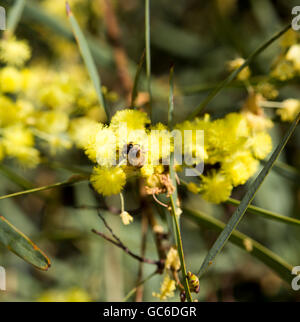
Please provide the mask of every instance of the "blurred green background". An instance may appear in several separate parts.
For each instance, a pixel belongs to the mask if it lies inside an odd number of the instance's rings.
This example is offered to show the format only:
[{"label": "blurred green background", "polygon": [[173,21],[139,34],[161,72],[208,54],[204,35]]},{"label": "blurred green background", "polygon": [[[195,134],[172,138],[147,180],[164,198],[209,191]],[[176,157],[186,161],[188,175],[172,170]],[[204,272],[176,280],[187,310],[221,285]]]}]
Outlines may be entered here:
[{"label": "blurred green background", "polygon": [[[33,240],[50,258],[53,266],[46,272],[37,271],[0,245],[0,265],[6,268],[7,276],[7,292],[0,292],[0,301],[34,301],[53,297],[44,292],[52,290],[59,294],[69,290],[86,292],[89,299],[97,301],[121,301],[135,285],[138,272],[138,262],[92,233],[91,229],[105,230],[94,209],[77,209],[81,205],[98,206],[99,199],[86,182],[70,187],[46,191],[39,196],[31,195],[0,201],[0,213]],[[299,1],[241,0],[206,1],[198,0],[173,1],[169,0],[151,0],[151,43],[154,120],[165,122],[167,118],[169,66],[173,63],[175,67],[175,120],[182,121],[201,101],[216,84],[227,76],[226,62],[236,57],[246,57],[262,43],[292,19],[291,10],[293,6],[299,5]],[[202,301],[300,301],[300,292],[294,291],[273,272],[246,252],[228,242],[217,261],[201,281],[201,292],[195,297]],[[68,38],[71,43],[70,29],[63,9],[47,6],[45,1],[28,1],[16,33],[18,38],[27,39],[33,49],[33,59],[45,58],[52,65],[56,65],[57,53],[52,37],[55,33],[58,41]],[[101,1],[69,1],[74,13],[101,53],[96,58],[103,84],[119,94],[120,99],[109,107],[115,109],[127,106],[117,73]],[[300,265],[300,233],[299,228],[266,220],[248,213],[239,226],[239,230],[265,245],[294,265]],[[133,78],[135,69],[144,48],[144,1],[128,0],[124,1],[111,1],[120,29],[122,46],[126,52],[129,64],[129,73]],[[286,178],[273,170],[257,194],[254,204],[273,211],[300,219],[300,195],[299,180],[294,177]],[[192,271],[197,272],[204,257],[217,236],[215,232],[198,226],[183,215],[181,220],[183,243],[187,266]],[[134,223],[128,226],[122,226],[118,215],[104,214],[114,231],[128,247],[136,253],[140,253],[141,241],[141,204],[132,186],[125,195],[126,209],[134,212]],[[215,118],[240,109],[247,95],[246,89],[234,83],[214,99],[207,111]],[[37,186],[65,180],[71,175],[70,171],[39,166],[36,170],[25,170],[14,165],[6,164],[15,172],[25,177]],[[181,193],[183,205],[202,210],[226,222],[235,207],[209,204],[182,189]],[[253,76],[267,74],[280,51],[278,40],[261,54],[251,66]],[[281,160],[299,169],[300,161],[300,132],[298,128],[282,155]],[[58,155],[62,163],[88,165],[86,157],[75,149]],[[298,80],[281,86],[279,99],[300,98]],[[156,276],[144,285],[144,301],[153,301],[152,291],[159,291],[162,276]],[[0,195],[20,191],[19,187],[0,173]],[[155,259],[157,255],[153,237],[149,231],[147,238],[146,257]],[[287,125],[278,125],[271,130],[274,147],[278,143]],[[234,191],[234,196],[240,200],[245,190],[245,186]],[[144,264],[144,277],[154,271],[154,267]],[[160,223],[168,230],[165,218],[157,213]],[[109,198],[106,203],[117,206],[119,199]],[[8,12],[14,1],[2,1]],[[140,89],[145,91],[145,84]],[[175,299],[180,300],[177,293]]]}]

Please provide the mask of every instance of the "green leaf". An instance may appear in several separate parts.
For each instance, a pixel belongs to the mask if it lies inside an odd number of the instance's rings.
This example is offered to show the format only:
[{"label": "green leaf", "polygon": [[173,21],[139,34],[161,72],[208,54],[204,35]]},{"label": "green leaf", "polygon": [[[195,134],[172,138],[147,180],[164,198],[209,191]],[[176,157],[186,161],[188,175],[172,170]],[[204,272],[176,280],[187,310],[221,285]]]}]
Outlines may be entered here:
[{"label": "green leaf", "polygon": [[272,154],[269,160],[251,185],[234,213],[228,222],[226,226],[218,238],[209,251],[206,257],[203,262],[199,271],[200,278],[224,246],[246,211],[263,181],[270,171],[278,157],[294,131],[295,130],[300,117],[300,112],[296,118],[290,126],[283,138]]},{"label": "green leaf", "polygon": [[152,273],[147,277],[143,280],[138,283],[133,289],[129,291],[127,295],[123,298],[123,302],[127,302],[132,296],[134,294],[135,294],[139,286],[143,285],[153,277],[157,274],[157,271],[155,271]]},{"label": "green leaf", "polygon": [[[24,9],[24,13],[22,17],[30,22],[34,21],[39,24],[47,27],[57,34],[69,40],[73,41],[74,38],[71,29],[65,24],[63,20],[49,13],[41,7],[41,5],[35,1],[27,0]],[[99,65],[109,67],[113,65],[113,57],[111,49],[105,43],[98,39],[89,35],[87,40],[92,53],[96,60]],[[4,2],[8,3],[9,1],[7,0]]]},{"label": "green leaf", "polygon": [[[280,276],[284,280],[289,283],[290,283],[293,277],[291,273],[293,266],[289,264],[279,256],[274,253],[270,250],[261,244],[254,240],[250,238],[246,235],[236,230],[233,230],[229,238],[229,241],[242,249],[246,251],[252,256],[256,258],[262,262],[270,268]],[[219,220],[213,217],[198,211],[183,208],[184,213],[183,218],[189,218],[200,225],[219,232],[224,231],[226,224]],[[247,250],[247,245],[252,248]]]},{"label": "green leaf", "polygon": [[138,95],[138,85],[140,78],[140,74],[141,76],[142,69],[145,59],[145,50],[144,50],[141,56],[138,66],[136,70],[133,87],[132,89],[131,98],[131,108],[135,108],[135,102]]},{"label": "green leaf", "polygon": [[87,176],[79,175],[72,175],[68,180],[61,182],[36,188],[25,190],[18,192],[2,196],[0,196],[0,200],[19,196],[29,194],[54,188],[62,187],[72,185],[72,184],[86,180],[88,180],[88,178]]},{"label": "green leaf", "polygon": [[6,34],[13,35],[18,24],[20,20],[24,9],[25,3],[27,1],[23,0],[16,0],[14,4],[10,10],[9,11],[7,21],[7,29],[5,32]]},{"label": "green leaf", "polygon": [[178,216],[176,210],[176,206],[174,202],[173,196],[171,194],[170,198],[171,202],[171,208],[172,218],[174,222],[175,230],[177,241],[177,248],[180,261],[181,265],[181,269],[183,281],[183,285],[185,290],[186,296],[188,302],[193,302],[189,286],[185,261],[184,257],[182,241],[180,229],[178,221]]},{"label": "green leaf", "polygon": [[189,115],[188,119],[192,119],[201,113],[211,100],[224,88],[235,79],[238,74],[246,67],[262,52],[270,45],[281,36],[291,28],[291,24],[289,24],[280,31],[276,33],[267,41],[258,48],[251,54],[250,55],[240,67],[235,70],[224,80],[215,88],[211,91],[208,95],[194,111]]},{"label": "green leaf", "polygon": [[[188,282],[186,266],[184,256],[182,241],[181,233],[179,223],[179,219],[181,211],[179,207],[179,202],[178,197],[176,176],[175,169],[175,157],[174,153],[171,153],[170,158],[169,173],[171,182],[174,188],[174,192],[170,195],[171,207],[171,211],[173,227],[173,233],[177,248],[179,257],[180,259],[183,284],[185,291],[186,297],[188,302],[193,302],[189,286],[189,282]],[[173,66],[170,71],[170,80],[169,99],[168,126],[172,123],[174,107],[173,86]]]},{"label": "green leaf", "polygon": [[[50,30],[54,32],[58,35],[70,41],[74,41],[73,31],[64,22],[64,20],[53,15],[52,15],[42,8],[40,4],[35,1],[26,0],[24,11],[22,18],[22,20],[32,23],[33,21],[36,23],[46,27]],[[111,71],[115,69],[114,62],[114,57],[112,48],[106,43],[100,39],[93,36],[89,34],[85,33],[87,42],[97,65],[107,69]],[[153,90],[161,97],[166,97],[167,95],[159,82],[153,80]],[[129,70],[134,74],[137,69],[136,63],[130,59],[128,59]],[[142,73],[140,76],[140,82],[145,83],[146,78]],[[9,0],[4,0],[4,2],[9,4]]]},{"label": "green leaf", "polygon": [[[247,212],[253,214],[262,216],[267,219],[276,221],[281,222],[287,224],[291,224],[300,227],[300,220],[293,218],[281,215],[265,209],[258,207],[250,205],[247,209]],[[237,206],[239,206],[240,202],[240,201],[237,200],[232,198],[229,198],[225,203]]]},{"label": "green leaf", "polygon": [[168,114],[168,125],[170,129],[173,124],[174,108],[174,76],[174,67],[173,65],[170,69],[169,82],[169,88],[170,86],[169,93],[169,97]]},{"label": "green leaf", "polygon": [[149,95],[149,105],[151,113],[152,113],[151,107],[152,108],[152,101],[151,80],[151,54],[150,33],[150,0],[145,0],[145,40],[146,60],[146,73],[147,87]]},{"label": "green leaf", "polygon": [[[287,179],[291,181],[298,186],[300,185],[300,171],[297,169],[285,163],[278,160],[277,160],[275,164],[274,165],[273,170],[280,175]],[[266,162],[261,160],[262,164],[265,164]]]},{"label": "green leaf", "polygon": [[[291,224],[300,227],[300,220],[293,218],[285,216],[279,214],[256,206],[250,205],[247,209],[247,212],[253,214],[262,216],[267,219],[276,221],[281,222],[287,224]],[[229,198],[225,203],[232,205],[238,206],[240,205],[240,201],[233,198]],[[182,185],[187,186],[189,184],[182,179],[180,181]]]},{"label": "green leaf", "polygon": [[71,11],[68,2],[66,2],[67,13],[72,29],[80,50],[81,54],[86,66],[91,79],[94,85],[98,98],[100,105],[104,108],[107,118],[109,118],[109,110],[107,109],[101,88],[101,81],[93,58],[89,48],[88,43],[75,17]]},{"label": "green leaf", "polygon": [[170,197],[171,205],[171,211],[173,226],[173,232],[176,242],[176,244],[181,265],[181,269],[184,289],[185,289],[186,297],[188,302],[192,302],[192,298],[187,277],[187,273],[183,249],[181,234],[179,224],[179,217],[178,212],[181,212],[181,209],[177,206],[178,202],[177,187],[174,168],[174,153],[172,153],[170,159],[170,177],[173,185],[175,189]]},{"label": "green leaf", "polygon": [[19,186],[24,189],[32,189],[33,187],[33,186],[30,181],[26,180],[26,179],[19,175],[14,171],[7,167],[3,164],[0,163],[0,172],[10,180]]},{"label": "green leaf", "polygon": [[49,259],[32,241],[2,216],[0,216],[0,243],[2,244],[18,256],[30,264],[41,270],[48,270],[51,264]]}]

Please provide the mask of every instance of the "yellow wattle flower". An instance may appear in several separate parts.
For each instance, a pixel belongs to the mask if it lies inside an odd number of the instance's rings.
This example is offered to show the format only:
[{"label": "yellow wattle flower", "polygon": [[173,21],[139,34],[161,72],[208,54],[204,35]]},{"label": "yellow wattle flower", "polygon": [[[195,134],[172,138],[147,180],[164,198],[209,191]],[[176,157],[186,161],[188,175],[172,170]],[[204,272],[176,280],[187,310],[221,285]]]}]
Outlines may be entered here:
[{"label": "yellow wattle flower", "polygon": [[37,300],[39,302],[90,302],[91,300],[90,296],[87,293],[87,292],[82,289],[75,287],[70,289],[64,290],[49,290],[41,294]]},{"label": "yellow wattle flower", "polygon": [[20,71],[13,67],[8,66],[8,67],[3,68],[0,72],[0,87],[3,93],[16,93],[20,91],[22,86],[22,76],[20,72]]},{"label": "yellow wattle flower", "polygon": [[129,225],[133,220],[133,218],[128,212],[124,211],[120,214],[120,216],[122,221],[124,225]]},{"label": "yellow wattle flower", "polygon": [[271,76],[281,81],[285,81],[291,79],[295,76],[296,72],[292,61],[285,59],[281,59],[276,65],[272,71],[271,74]]},{"label": "yellow wattle flower", "polygon": [[287,121],[292,122],[300,111],[300,101],[296,99],[288,99],[282,102],[283,106],[283,107],[278,109],[276,112],[276,114],[280,116],[282,121],[287,122]]},{"label": "yellow wattle flower", "polygon": [[224,160],[222,164],[222,169],[231,180],[232,180],[233,186],[237,186],[245,183],[250,177],[254,175],[258,168],[259,163],[252,155],[248,150],[243,152],[238,152],[229,158]]},{"label": "yellow wattle flower", "polygon": [[15,37],[11,37],[8,39],[4,39],[0,41],[0,61],[8,65],[16,66],[18,67],[23,66],[26,61],[31,57],[31,50],[26,41],[22,40],[22,41],[18,40],[17,41]]},{"label": "yellow wattle flower", "polygon": [[196,194],[198,194],[200,190],[199,186],[197,185],[193,182],[189,182],[187,186],[188,190],[193,193]]},{"label": "yellow wattle flower", "polygon": [[141,168],[140,172],[141,170],[141,174],[142,176],[147,178],[148,177],[152,175],[152,173],[153,175],[155,170],[153,165],[151,164],[146,164]]},{"label": "yellow wattle flower", "polygon": [[202,181],[200,186],[203,198],[208,201],[217,204],[226,201],[230,196],[233,187],[230,178],[229,178],[224,174],[220,172],[216,172],[214,169],[211,173],[206,176],[201,176]]},{"label": "yellow wattle flower", "polygon": [[[228,66],[230,71],[232,71],[239,68],[245,61],[244,59],[239,57],[240,58],[237,58],[228,62]],[[242,81],[246,80],[250,77],[251,73],[251,72],[248,66],[247,66],[237,75],[237,79]]]},{"label": "yellow wattle flower", "polygon": [[4,159],[5,155],[4,147],[2,142],[0,139],[0,162]]},{"label": "yellow wattle flower", "polygon": [[89,144],[89,138],[90,134],[96,132],[98,129],[98,123],[92,119],[91,119],[87,117],[80,117],[74,119],[70,121],[70,127],[68,132],[71,138],[77,147],[82,148],[83,148]]},{"label": "yellow wattle flower", "polygon": [[295,70],[300,71],[300,44],[295,44],[291,46],[286,54],[286,59],[292,62],[294,65]]},{"label": "yellow wattle flower", "polygon": [[250,140],[250,145],[256,158],[261,160],[263,159],[271,152],[272,148],[272,140],[269,134],[265,132],[261,132],[254,134]]},{"label": "yellow wattle flower", "polygon": [[67,130],[69,122],[69,118],[67,114],[63,112],[59,111],[44,111],[39,113],[38,112],[36,126],[38,130],[48,133],[55,134],[64,132]]},{"label": "yellow wattle flower", "polygon": [[173,247],[171,247],[167,254],[167,257],[165,263],[165,268],[169,270],[173,270],[177,271],[180,269],[181,265],[177,249]]},{"label": "yellow wattle flower", "polygon": [[3,95],[0,95],[0,127],[5,127],[11,125],[15,123],[19,120],[19,109],[17,105],[13,102],[13,100]]},{"label": "yellow wattle flower", "polygon": [[153,292],[152,295],[153,296],[158,298],[161,300],[165,300],[169,297],[173,297],[174,296],[174,292],[176,288],[176,284],[175,281],[170,278],[168,274],[166,274],[163,281],[160,289],[160,293]]},{"label": "yellow wattle flower", "polygon": [[21,125],[10,126],[5,128],[3,132],[3,137],[2,142],[5,150],[5,154],[9,157],[17,158],[20,163],[29,167],[35,167],[39,163],[40,159],[38,150],[34,148],[34,138],[30,130],[27,129]]},{"label": "yellow wattle flower", "polygon": [[114,115],[111,120],[111,125],[110,125],[113,130],[117,130],[119,127],[121,123],[126,124],[127,129],[132,130],[144,129],[145,125],[150,123],[150,121],[146,113],[136,110],[129,109],[125,109],[123,110],[117,111]]},{"label": "yellow wattle flower", "polygon": [[92,174],[90,180],[93,186],[97,192],[105,196],[107,196],[120,193],[124,186],[126,182],[126,176],[123,170],[119,167],[95,167]]}]

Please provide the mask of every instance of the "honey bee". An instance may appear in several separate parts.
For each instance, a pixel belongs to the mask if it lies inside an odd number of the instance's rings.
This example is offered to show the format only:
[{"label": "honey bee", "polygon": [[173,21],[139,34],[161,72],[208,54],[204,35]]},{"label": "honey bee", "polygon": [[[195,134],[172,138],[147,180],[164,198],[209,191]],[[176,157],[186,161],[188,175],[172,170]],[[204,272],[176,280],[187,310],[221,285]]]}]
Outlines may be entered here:
[{"label": "honey bee", "polygon": [[133,142],[129,142],[131,143],[124,145],[122,152],[122,156],[125,158],[126,158],[130,165],[134,166],[135,167],[139,167],[139,168],[143,166],[145,162],[145,153],[139,144],[134,144]]}]

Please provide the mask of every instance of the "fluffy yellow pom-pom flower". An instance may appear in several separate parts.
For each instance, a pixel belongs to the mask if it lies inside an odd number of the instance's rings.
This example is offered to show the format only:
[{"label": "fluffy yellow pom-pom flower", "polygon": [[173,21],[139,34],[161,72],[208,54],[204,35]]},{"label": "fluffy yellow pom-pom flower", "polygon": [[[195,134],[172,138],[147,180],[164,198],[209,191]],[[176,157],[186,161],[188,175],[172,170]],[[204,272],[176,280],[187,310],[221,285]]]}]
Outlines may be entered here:
[{"label": "fluffy yellow pom-pom flower", "polygon": [[[228,66],[230,71],[232,71],[239,68],[240,66],[244,64],[245,60],[242,58],[240,57],[228,62]],[[237,75],[237,79],[242,81],[247,79],[250,77],[251,73],[249,67],[247,66]]]},{"label": "fluffy yellow pom-pom flower", "polygon": [[19,109],[15,103],[9,98],[3,95],[4,96],[0,96],[0,127],[5,127],[12,124],[16,123],[19,119]]},{"label": "fluffy yellow pom-pom flower", "polygon": [[165,264],[165,268],[171,270],[171,269],[177,271],[180,269],[181,265],[177,249],[176,249],[173,247],[172,246],[168,252]]},{"label": "fluffy yellow pom-pom flower", "polygon": [[41,131],[48,133],[55,134],[60,133],[66,131],[69,123],[69,119],[67,114],[63,112],[59,111],[42,111],[37,117],[37,123],[36,127]]},{"label": "fluffy yellow pom-pom flower", "polygon": [[4,39],[0,41],[0,60],[4,63],[9,65],[20,66],[24,65],[25,62],[29,59],[31,55],[31,51],[30,48],[26,42],[24,41],[17,40],[13,37],[12,37],[8,39]]},{"label": "fluffy yellow pom-pom flower", "polygon": [[297,115],[300,111],[300,101],[296,99],[288,99],[282,102],[284,107],[278,109],[276,113],[276,114],[280,116],[282,121],[286,122],[287,121],[293,121]]},{"label": "fluffy yellow pom-pom flower", "polygon": [[93,186],[97,192],[106,196],[120,193],[122,189],[126,182],[126,176],[123,170],[119,167],[95,167],[91,176],[90,180]]},{"label": "fluffy yellow pom-pom flower", "polygon": [[207,176],[202,176],[202,182],[200,187],[201,189],[203,198],[208,201],[217,204],[227,200],[229,197],[231,193],[233,187],[231,181],[227,176],[220,172],[213,171]]},{"label": "fluffy yellow pom-pom flower", "polygon": [[226,174],[230,177],[232,181],[234,186],[240,185],[245,183],[256,171],[258,167],[258,161],[253,158],[252,154],[248,151],[238,152],[231,157],[225,160],[222,164],[222,168]]},{"label": "fluffy yellow pom-pom flower", "polygon": [[0,161],[2,161],[5,156],[5,152],[4,149],[3,144],[0,140]]},{"label": "fluffy yellow pom-pom flower", "polygon": [[27,129],[21,125],[17,125],[11,126],[5,128],[3,132],[3,145],[5,149],[6,156],[17,158],[19,162],[29,167],[34,167],[38,164],[40,160],[39,155],[39,151],[33,147],[34,143],[34,138],[30,130]]},{"label": "fluffy yellow pom-pom flower", "polygon": [[295,71],[293,62],[289,60],[283,59],[281,59],[276,65],[272,72],[271,71],[271,76],[280,80],[283,81],[289,80],[295,76]]},{"label": "fluffy yellow pom-pom flower", "polygon": [[127,127],[127,129],[131,130],[140,129],[144,129],[145,125],[150,123],[150,121],[146,113],[136,110],[132,110],[127,109],[123,110],[117,111],[111,120],[111,126],[114,130],[118,129],[120,123],[125,123]]},{"label": "fluffy yellow pom-pom flower", "polygon": [[260,133],[256,133],[250,140],[251,147],[253,151],[255,157],[259,159],[263,159],[271,152],[272,148],[272,140],[269,134],[265,132],[258,132]]},{"label": "fluffy yellow pom-pom flower", "polygon": [[145,164],[141,169],[141,174],[142,176],[147,178],[148,177],[152,175],[153,174],[155,170],[153,165],[151,164]]},{"label": "fluffy yellow pom-pom flower", "polygon": [[176,288],[176,284],[175,281],[170,278],[168,274],[166,274],[163,281],[160,289],[160,293],[156,293],[154,292],[153,291],[152,296],[159,298],[160,300],[164,300],[168,298],[168,297],[172,297],[174,296],[174,292]]},{"label": "fluffy yellow pom-pom flower", "polygon": [[171,135],[169,131],[160,123],[159,124],[152,128],[150,133],[148,137],[148,160],[151,164],[155,164],[155,165],[159,164],[160,159],[164,160],[168,160],[169,157],[171,152],[173,151],[173,147],[171,143]]},{"label": "fluffy yellow pom-pom flower", "polygon": [[97,163],[102,166],[110,166],[115,165],[117,161],[116,158],[117,157],[116,150],[116,138],[113,131],[108,127],[103,127],[103,125],[98,123],[96,126],[93,126],[93,132],[89,135],[87,135],[86,140],[87,144],[85,146],[85,152],[91,160]]},{"label": "fluffy yellow pom-pom flower", "polygon": [[116,161],[116,140],[113,131],[110,129],[105,127],[98,132],[96,137],[94,149],[95,149],[96,156],[96,160],[99,165],[110,166],[115,165]]},{"label": "fluffy yellow pom-pom flower", "polygon": [[70,125],[69,134],[72,139],[76,145],[78,147],[83,148],[89,144],[88,140],[90,133],[94,133],[98,128],[98,123],[95,121],[87,117],[81,117],[71,120]]},{"label": "fluffy yellow pom-pom flower", "polygon": [[76,287],[66,290],[49,290],[41,294],[41,295],[38,299],[39,302],[87,302],[91,301],[91,299],[87,293],[82,289]]},{"label": "fluffy yellow pom-pom flower", "polygon": [[187,186],[188,190],[195,194],[198,194],[200,190],[199,186],[197,185],[193,182],[189,182]]},{"label": "fluffy yellow pom-pom flower", "polygon": [[22,84],[22,76],[21,74],[16,68],[12,67],[6,67],[1,70],[0,75],[0,80],[1,90],[5,93],[15,93],[19,91],[20,91]]},{"label": "fluffy yellow pom-pom flower", "polygon": [[290,47],[286,55],[286,59],[293,62],[294,66],[294,68],[298,71],[300,71],[300,44],[295,44]]}]

